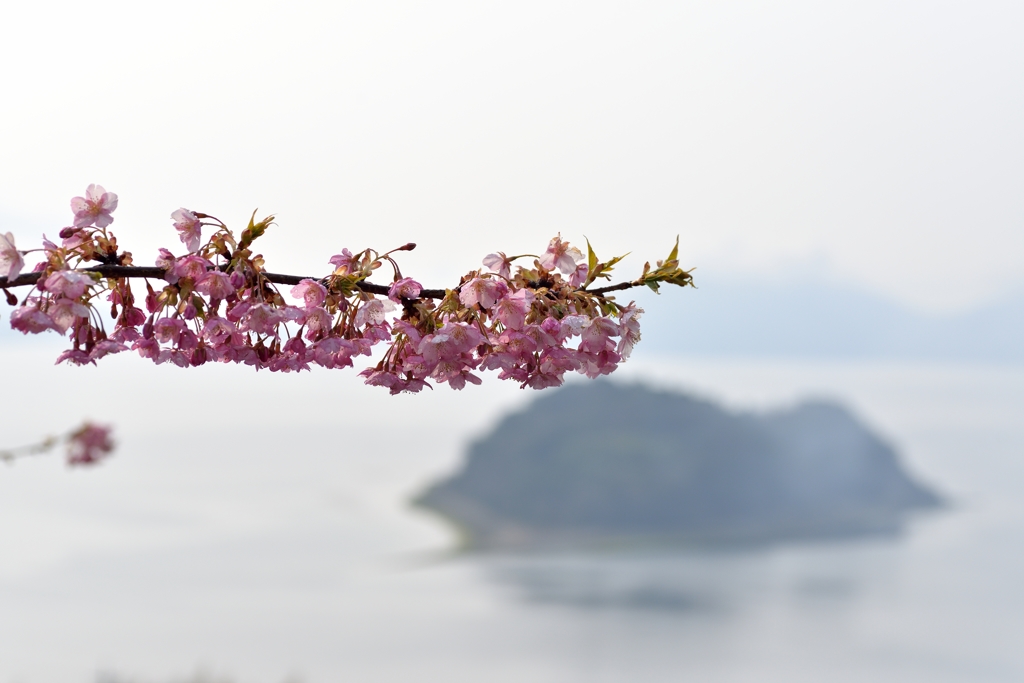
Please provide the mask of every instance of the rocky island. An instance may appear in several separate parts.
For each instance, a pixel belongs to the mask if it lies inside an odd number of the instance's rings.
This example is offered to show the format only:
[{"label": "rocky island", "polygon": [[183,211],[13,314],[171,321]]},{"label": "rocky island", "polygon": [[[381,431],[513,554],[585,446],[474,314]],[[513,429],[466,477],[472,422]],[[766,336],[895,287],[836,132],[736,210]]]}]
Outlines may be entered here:
[{"label": "rocky island", "polygon": [[941,506],[940,497],[906,475],[894,450],[837,403],[809,402],[788,410],[763,414],[730,412],[710,402],[685,395],[600,381],[568,386],[544,395],[520,412],[507,416],[485,437],[471,445],[462,471],[424,491],[415,503],[444,516],[461,530],[466,547],[481,549],[552,548],[657,543],[710,544],[751,544],[798,538],[818,539],[899,532],[909,512]]}]

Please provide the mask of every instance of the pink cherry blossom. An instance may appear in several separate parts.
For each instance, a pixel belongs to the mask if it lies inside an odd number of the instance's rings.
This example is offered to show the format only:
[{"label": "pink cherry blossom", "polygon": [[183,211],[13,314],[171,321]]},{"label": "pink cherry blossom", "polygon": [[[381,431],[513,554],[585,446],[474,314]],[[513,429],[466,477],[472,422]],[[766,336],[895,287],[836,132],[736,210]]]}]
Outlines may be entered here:
[{"label": "pink cherry blossom", "polygon": [[90,184],[87,189],[85,197],[74,197],[71,201],[71,207],[75,216],[74,227],[84,227],[95,226],[101,228],[108,226],[113,222],[112,212],[117,208],[118,202],[117,194],[106,192],[102,186],[95,184]]},{"label": "pink cherry blossom", "polygon": [[506,328],[522,329],[535,297],[533,291],[528,289],[519,289],[513,293],[500,299],[493,308],[492,313]]},{"label": "pink cherry blossom", "polygon": [[174,221],[173,227],[178,231],[179,237],[186,247],[188,251],[193,252],[197,250],[201,243],[201,234],[202,224],[199,218],[191,211],[184,208],[180,208],[172,213],[171,217]]},{"label": "pink cherry blossom", "polygon": [[53,300],[47,310],[47,313],[53,322],[56,330],[63,334],[74,322],[77,318],[87,318],[89,314],[89,309],[77,301],[65,298]]},{"label": "pink cherry blossom", "polygon": [[188,255],[178,259],[172,269],[173,274],[178,278],[189,278],[196,282],[200,280],[213,265],[210,261],[197,255]]},{"label": "pink cherry blossom", "polygon": [[154,322],[154,334],[158,341],[162,343],[178,343],[181,335],[185,329],[185,322],[178,318],[169,318],[165,317]]},{"label": "pink cherry blossom", "polygon": [[[176,232],[191,253],[179,258],[162,247],[156,261],[167,285],[153,282],[159,275],[127,271],[127,277],[148,277],[145,293],[120,277],[95,277],[85,272],[88,261],[113,262],[98,251],[113,234],[100,235],[89,226],[107,227],[118,199],[98,186],[90,186],[85,197],[74,198],[75,226],[61,229],[61,247],[43,238],[44,259],[35,269],[46,277],[36,282],[37,294],[11,313],[11,326],[27,334],[52,329],[68,335],[71,347],[58,360],[81,365],[130,348],[155,363],[189,367],[212,362],[235,363],[276,372],[298,372],[315,364],[325,368],[352,367],[357,356],[370,356],[378,342],[388,346],[376,366],[360,373],[369,383],[388,387],[392,393],[418,392],[436,382],[457,389],[480,382],[480,373],[494,370],[499,378],[538,388],[560,385],[570,370],[594,377],[614,371],[640,338],[638,318],[643,311],[632,304],[606,316],[610,302],[580,288],[589,275],[581,252],[555,236],[534,266],[514,268],[505,252],[489,253],[482,262],[492,273],[476,269],[464,276],[455,296],[424,298],[422,285],[413,278],[402,278],[391,254],[412,249],[412,244],[384,253],[369,249],[354,255],[347,249],[329,259],[336,272],[321,279],[304,279],[290,289],[299,305],[284,303],[278,277],[272,276],[262,258],[247,249],[201,257],[202,225],[198,215],[183,208],[171,214]],[[25,266],[11,234],[0,235],[0,276],[17,277]],[[385,290],[374,282],[357,282],[390,262],[398,279]],[[101,320],[108,316],[96,297],[105,290],[115,324],[109,338]],[[664,270],[653,278],[684,280],[681,271]],[[224,225],[226,244],[240,243]],[[536,271],[559,271],[561,276]]]},{"label": "pink cherry blossom", "polygon": [[195,290],[209,296],[213,299],[217,299],[221,300],[226,299],[234,293],[235,289],[232,285],[229,276],[225,273],[218,271],[208,271],[199,277],[195,286]]},{"label": "pink cherry blossom", "polygon": [[313,342],[317,337],[329,332],[333,322],[332,318],[328,312],[322,308],[317,307],[307,309],[305,322],[307,329],[305,337]]},{"label": "pink cherry blossom", "polygon": [[352,269],[352,262],[354,258],[353,254],[346,248],[344,248],[341,254],[332,256],[329,260],[329,263],[335,266],[337,270],[344,274],[350,273]]},{"label": "pink cherry blossom", "polygon": [[161,351],[159,342],[154,338],[150,337],[135,341],[131,348],[138,351],[140,356],[144,358],[148,358],[155,361],[159,359]]},{"label": "pink cherry blossom", "polygon": [[71,435],[68,444],[68,452],[67,461],[69,465],[78,466],[95,464],[104,458],[110,455],[114,448],[114,444],[111,438],[111,427],[87,423]]},{"label": "pink cherry blossom", "polygon": [[261,335],[271,335],[276,334],[277,325],[282,321],[282,314],[274,307],[265,303],[261,303],[251,307],[246,314],[242,328],[244,330],[254,332]]},{"label": "pink cherry blossom", "polygon": [[401,303],[401,299],[414,299],[418,297],[423,288],[421,284],[410,278],[403,278],[393,283],[389,289],[388,298],[396,303]]},{"label": "pink cherry blossom", "polygon": [[488,310],[494,306],[497,301],[507,293],[508,287],[503,281],[489,278],[474,278],[462,286],[459,297],[463,305],[471,307],[478,303],[484,310]]},{"label": "pink cherry blossom", "polygon": [[619,327],[611,320],[604,317],[599,317],[591,320],[583,329],[579,349],[591,353],[599,353],[616,347],[612,341],[611,337],[619,335]]},{"label": "pink cherry blossom", "polygon": [[393,311],[396,307],[394,303],[388,300],[373,298],[363,304],[356,313],[355,324],[358,328],[367,324],[378,325],[384,322],[386,313]]},{"label": "pink cherry blossom", "polygon": [[503,251],[486,255],[482,262],[484,266],[496,273],[501,277],[506,279],[510,278],[511,272],[511,262]]},{"label": "pink cherry blossom", "polygon": [[319,307],[325,302],[327,294],[326,288],[319,283],[311,279],[303,279],[300,283],[291,289],[291,294],[294,298],[302,300],[305,307]]},{"label": "pink cherry blossom", "polygon": [[202,331],[203,337],[211,343],[219,346],[224,344],[239,345],[242,343],[242,336],[234,324],[224,318],[215,316],[207,319]]},{"label": "pink cherry blossom", "polygon": [[625,358],[629,358],[633,348],[641,339],[640,328],[638,319],[644,312],[643,308],[636,307],[632,301],[628,306],[622,309],[619,316],[619,327],[620,341],[616,350],[618,354]]},{"label": "pink cherry blossom", "polygon": [[576,287],[582,286],[587,279],[589,271],[589,266],[585,263],[579,263],[569,276],[568,281],[571,286]]},{"label": "pink cherry blossom", "polygon": [[25,334],[37,334],[47,330],[53,330],[62,332],[48,315],[42,312],[34,302],[17,308],[11,313],[11,327]]},{"label": "pink cherry blossom", "polygon": [[111,354],[123,352],[129,349],[123,344],[113,340],[107,339],[97,343],[89,353],[90,360],[94,362],[99,359]]},{"label": "pink cherry blossom", "polygon": [[13,234],[9,232],[5,234],[0,234],[0,276],[4,276],[11,280],[17,277],[23,269],[25,264],[24,260],[20,252],[16,248]]},{"label": "pink cherry blossom", "polygon": [[47,278],[42,289],[56,296],[62,296],[72,299],[77,299],[82,296],[86,288],[94,284],[93,280],[88,274],[75,271],[65,270],[55,272]]},{"label": "pink cherry blossom", "polygon": [[583,254],[577,249],[562,241],[559,234],[550,241],[546,251],[539,259],[540,265],[547,270],[557,269],[567,275],[574,273],[577,267],[576,263],[583,258]]},{"label": "pink cherry blossom", "polygon": [[88,353],[80,349],[75,348],[66,350],[59,355],[54,363],[57,365],[66,362],[72,365],[80,365],[91,364],[95,365],[95,362]]},{"label": "pink cherry blossom", "polygon": [[90,236],[87,230],[73,227],[69,227],[62,230],[60,234],[62,238],[61,246],[66,250],[74,250],[89,240]]}]

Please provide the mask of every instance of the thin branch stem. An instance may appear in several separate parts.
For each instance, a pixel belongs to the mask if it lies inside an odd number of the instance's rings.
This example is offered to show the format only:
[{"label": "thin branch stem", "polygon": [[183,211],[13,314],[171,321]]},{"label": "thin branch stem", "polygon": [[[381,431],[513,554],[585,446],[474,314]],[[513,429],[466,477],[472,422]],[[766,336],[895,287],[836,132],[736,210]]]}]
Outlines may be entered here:
[{"label": "thin branch stem", "polygon": [[[76,270],[83,272],[96,273],[109,278],[144,278],[165,279],[165,269],[158,267],[124,266],[119,265],[106,264]],[[42,273],[32,272],[22,274],[15,278],[0,277],[0,289],[32,285],[36,284]],[[263,277],[271,283],[286,285],[296,285],[305,279],[324,282],[327,278],[322,278],[272,273],[262,273]],[[631,281],[590,290],[580,290],[596,296],[602,296],[609,292],[623,290],[641,286],[643,282]],[[356,286],[364,292],[386,296],[390,290],[389,286],[363,281]],[[423,289],[417,298],[442,299],[446,296],[446,289]]]}]

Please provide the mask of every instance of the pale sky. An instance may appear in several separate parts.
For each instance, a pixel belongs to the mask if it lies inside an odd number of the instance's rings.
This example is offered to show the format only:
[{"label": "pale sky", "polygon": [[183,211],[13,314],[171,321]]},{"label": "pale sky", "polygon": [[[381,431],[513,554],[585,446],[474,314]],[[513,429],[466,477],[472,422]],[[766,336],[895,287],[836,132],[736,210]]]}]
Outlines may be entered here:
[{"label": "pale sky", "polygon": [[1024,86],[1024,5],[1007,2],[551,2],[204,2],[21,2],[5,9],[0,187],[0,232],[14,232],[22,249],[37,246],[42,229],[53,235],[70,220],[68,200],[96,181],[122,198],[113,227],[140,263],[151,263],[157,245],[182,251],[168,215],[182,205],[242,224],[254,208],[279,215],[279,227],[262,244],[272,271],[325,273],[327,258],[344,247],[387,249],[411,240],[421,246],[401,263],[428,286],[451,285],[490,251],[537,252],[556,231],[574,242],[589,236],[601,256],[633,250],[622,274],[631,277],[645,259],[662,258],[678,232],[684,266],[741,275],[790,273],[865,287],[926,309],[971,306],[1024,286]]}]

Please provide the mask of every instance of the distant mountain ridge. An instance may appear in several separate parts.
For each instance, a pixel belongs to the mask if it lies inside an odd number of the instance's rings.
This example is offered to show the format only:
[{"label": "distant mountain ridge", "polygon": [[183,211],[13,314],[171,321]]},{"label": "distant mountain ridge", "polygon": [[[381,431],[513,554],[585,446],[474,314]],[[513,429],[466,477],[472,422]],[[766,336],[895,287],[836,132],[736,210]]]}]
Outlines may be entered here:
[{"label": "distant mountain ridge", "polygon": [[758,543],[790,538],[824,538],[899,531],[909,511],[937,507],[941,502],[939,497],[907,476],[892,449],[839,405],[819,402],[772,414],[731,413],[711,403],[688,396],[600,381],[572,385],[542,395],[525,410],[508,416],[492,432],[471,446],[463,470],[427,490],[416,502],[449,518],[463,531],[469,546],[482,548],[543,547],[613,542]]},{"label": "distant mountain ridge", "polygon": [[643,339],[638,348],[639,353],[670,353],[738,357],[786,357],[826,359],[876,359],[1024,363],[1024,292],[1007,295],[999,301],[958,314],[932,315],[917,312],[885,298],[856,289],[817,282],[765,283],[704,275],[697,279],[699,290],[667,290],[659,297],[642,293],[641,302],[647,312],[641,320]]}]

